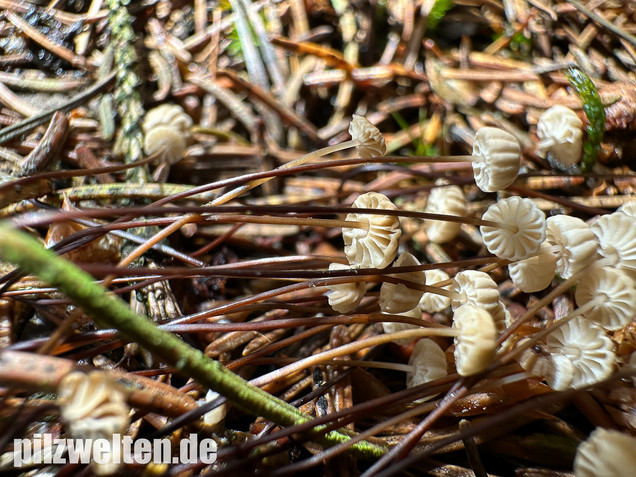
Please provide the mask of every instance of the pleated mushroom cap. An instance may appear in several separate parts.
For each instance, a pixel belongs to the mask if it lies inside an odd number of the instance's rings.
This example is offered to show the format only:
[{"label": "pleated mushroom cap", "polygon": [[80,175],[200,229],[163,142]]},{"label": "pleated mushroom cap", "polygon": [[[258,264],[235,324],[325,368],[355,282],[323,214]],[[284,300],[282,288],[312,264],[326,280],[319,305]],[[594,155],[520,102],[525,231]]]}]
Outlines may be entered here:
[{"label": "pleated mushroom cap", "polygon": [[143,146],[145,154],[150,155],[164,148],[161,160],[168,164],[173,164],[177,162],[182,158],[187,146],[189,131],[192,125],[192,120],[179,105],[171,104],[163,104],[147,112],[142,123],[142,129],[144,132],[144,144]]},{"label": "pleated mushroom cap", "polygon": [[384,138],[379,129],[369,122],[365,117],[354,114],[350,123],[349,132],[353,140],[361,142],[356,148],[359,156],[364,158],[383,157],[386,152],[386,147]]},{"label": "pleated mushroom cap", "polygon": [[598,428],[590,434],[587,440],[581,443],[577,449],[573,466],[575,477],[633,477],[636,467],[636,438],[615,430],[609,430]]},{"label": "pleated mushroom cap", "polygon": [[466,270],[456,274],[451,285],[451,290],[458,295],[450,301],[453,311],[465,304],[470,304],[480,308],[490,313],[495,324],[496,330],[500,331],[505,328],[506,310],[500,300],[500,294],[496,283],[487,273],[474,270]]},{"label": "pleated mushroom cap", "polygon": [[579,162],[582,156],[583,132],[582,127],[583,123],[574,111],[567,107],[562,105],[555,105],[546,110],[540,117],[537,126],[537,135],[540,140],[538,149],[549,152],[554,160],[564,166],[570,166]]},{"label": "pleated mushroom cap", "polygon": [[[429,194],[424,212],[428,213],[441,214],[462,217],[466,216],[466,199],[462,189],[454,185],[434,187]],[[432,220],[426,219],[423,223],[423,227],[429,240],[434,243],[442,244],[447,243],[454,239],[460,231],[461,223],[438,220]]]},{"label": "pleated mushroom cap", "polygon": [[582,314],[588,319],[605,329],[614,331],[622,328],[631,322],[636,314],[636,288],[632,279],[622,271],[607,267],[592,267],[581,279],[577,287],[575,295],[577,306],[582,307],[589,303],[596,303],[591,309]]},{"label": "pleated mushroom cap", "polygon": [[612,266],[627,273],[632,279],[636,279],[636,218],[631,217],[624,213],[616,213],[604,215],[598,218],[590,227],[592,231],[596,236],[600,245],[599,250],[600,255],[612,261]]},{"label": "pleated mushroom cap", "polygon": [[[402,331],[409,330],[418,328],[418,326],[407,323],[393,322],[382,322],[383,331],[387,334]],[[417,307],[408,311],[400,313],[391,313],[411,318],[420,319],[422,318],[422,311]],[[394,340],[396,344],[402,345],[410,343],[414,339],[405,338]]]},{"label": "pleated mushroom cap", "polygon": [[[328,301],[330,306],[336,311],[340,313],[349,313],[359,305],[365,294],[366,290],[364,282],[352,282],[327,286],[328,292]],[[328,270],[347,270],[351,267],[338,263],[331,263]]]},{"label": "pleated mushroom cap", "polygon": [[[369,230],[354,228],[343,228],[342,232],[345,245],[344,252],[352,267],[377,268],[381,269],[387,267],[395,258],[397,254],[401,232],[399,218],[396,216],[376,214],[352,213],[347,215],[346,220],[366,222]],[[378,209],[397,210],[396,206],[384,195],[376,192],[369,192],[358,197],[353,203],[353,207]]]},{"label": "pleated mushroom cap", "polygon": [[546,240],[550,245],[557,259],[556,269],[563,278],[569,278],[578,272],[592,265],[598,257],[599,242],[589,226],[585,222],[578,218],[565,215],[557,215],[546,219]]},{"label": "pleated mushroom cap", "polygon": [[513,282],[519,289],[525,293],[533,293],[543,290],[549,286],[555,274],[556,268],[556,257],[552,252],[551,247],[547,242],[543,242],[537,255],[523,260],[508,264],[509,275]]},{"label": "pleated mushroom cap", "polygon": [[[380,307],[383,312],[388,313],[402,313],[417,307],[424,292],[408,287],[403,284],[396,284],[385,282],[381,285],[380,296]],[[422,271],[417,272],[403,273],[392,275],[391,276],[413,282],[422,285],[426,285],[426,274]],[[403,252],[394,263],[393,267],[417,266],[421,264],[413,255],[407,252]]]},{"label": "pleated mushroom cap", "polygon": [[573,319],[551,332],[546,340],[546,348],[553,358],[555,366],[554,373],[544,377],[552,388],[556,390],[575,389],[585,387],[603,380],[612,374],[615,361],[614,346],[603,330],[583,317]]},{"label": "pleated mushroom cap", "polygon": [[494,321],[490,313],[480,308],[470,304],[465,304],[455,310],[453,318],[453,327],[459,330],[460,334],[455,339],[455,349],[454,353],[457,372],[462,376],[470,376],[484,371],[493,361],[496,348],[496,330]]},{"label": "pleated mushroom cap", "polygon": [[515,136],[499,128],[487,127],[482,127],[476,133],[473,145],[473,156],[478,156],[472,165],[476,184],[483,192],[493,192],[504,189],[516,181],[520,166],[521,148]]},{"label": "pleated mushroom cap", "polygon": [[[429,313],[433,313],[441,311],[449,307],[451,303],[451,301],[449,297],[428,292],[425,292],[420,300],[419,305],[422,310]],[[446,272],[440,269],[425,270],[426,283],[430,285],[447,280],[451,277]],[[448,289],[448,286],[443,288]]]},{"label": "pleated mushroom cap", "polygon": [[431,339],[423,338],[418,341],[414,347],[408,363],[414,367],[414,371],[407,373],[407,377],[406,384],[407,388],[414,387],[427,382],[447,376],[447,366],[445,354],[438,344]]},{"label": "pleated mushroom cap", "polygon": [[505,199],[501,199],[491,205],[483,215],[481,219],[514,226],[516,231],[488,226],[479,226],[485,244],[488,250],[498,257],[510,260],[522,260],[537,252],[545,238],[546,219],[544,213],[536,206],[532,200],[515,196]]}]

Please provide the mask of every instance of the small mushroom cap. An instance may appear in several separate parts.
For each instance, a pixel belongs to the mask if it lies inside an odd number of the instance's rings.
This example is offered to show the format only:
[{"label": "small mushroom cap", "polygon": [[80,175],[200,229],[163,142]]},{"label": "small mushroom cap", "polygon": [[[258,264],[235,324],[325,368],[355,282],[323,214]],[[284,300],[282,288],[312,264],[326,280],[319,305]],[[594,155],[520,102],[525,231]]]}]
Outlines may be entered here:
[{"label": "small mushroom cap", "polygon": [[455,349],[454,353],[457,372],[462,376],[468,376],[480,373],[486,369],[494,359],[496,347],[496,330],[494,321],[490,313],[483,309],[470,304],[465,304],[455,310],[453,318],[453,328],[457,328],[460,333],[455,339]]},{"label": "small mushroom cap", "polygon": [[622,328],[632,321],[636,312],[636,290],[633,280],[626,274],[621,271],[607,267],[592,267],[583,277],[577,287],[575,295],[577,306],[582,307],[589,303],[596,303],[591,309],[582,314],[588,319],[607,330],[617,330]]},{"label": "small mushroom cap", "polygon": [[[345,253],[351,266],[382,269],[388,266],[395,258],[397,254],[401,232],[398,216],[352,213],[347,215],[346,220],[368,222],[368,230],[353,228],[343,228],[342,232],[345,245]],[[384,195],[376,192],[369,192],[358,197],[353,203],[353,207],[378,209],[397,210],[396,206]]]},{"label": "small mushroom cap", "polygon": [[500,294],[496,283],[487,273],[473,270],[466,270],[456,274],[451,285],[451,290],[457,294],[456,298],[452,299],[451,306],[454,311],[465,304],[470,304],[486,311],[490,314],[495,323],[495,326],[498,331],[505,328],[506,310],[500,300]]},{"label": "small mushroom cap", "polygon": [[[383,331],[387,334],[390,333],[420,328],[419,327],[411,324],[406,323],[394,322],[382,322]],[[417,307],[413,309],[406,312],[400,313],[395,313],[395,314],[407,317],[418,319],[422,319],[422,311]],[[395,343],[399,345],[404,345],[409,343],[413,341],[413,339],[407,338],[403,338],[401,339],[395,340]]]},{"label": "small mushroom cap", "polygon": [[[225,417],[227,413],[227,402],[210,411],[203,415],[203,420],[205,424],[210,425],[215,425],[221,422]],[[201,403],[205,404],[213,401],[220,397],[220,394],[210,390],[206,393],[205,400]]]},{"label": "small mushroom cap", "polygon": [[[352,283],[337,284],[328,286],[328,301],[330,306],[336,311],[340,313],[348,313],[355,309],[360,303],[366,292],[366,287],[364,282],[350,282]],[[331,263],[328,270],[347,270],[351,267],[337,263]]]},{"label": "small mushroom cap", "polygon": [[189,135],[189,131],[192,125],[192,119],[185,112],[181,106],[173,104],[163,104],[146,112],[142,125],[142,129],[144,132],[144,150],[145,154],[150,155],[158,151],[162,148],[166,148],[162,156],[162,161],[170,165],[176,163],[182,158],[186,148]]},{"label": "small mushroom cap", "polygon": [[513,282],[519,289],[525,293],[533,293],[543,290],[549,286],[555,274],[556,266],[556,257],[553,253],[550,245],[546,242],[542,242],[538,255],[522,260],[508,264],[509,275]]},{"label": "small mushroom cap", "polygon": [[473,163],[473,170],[476,184],[483,192],[493,192],[504,189],[516,181],[520,166],[521,147],[515,136],[499,128],[483,127],[476,132],[473,148],[473,156],[479,156]]},{"label": "small mushroom cap", "polygon": [[588,386],[607,378],[611,375],[616,358],[614,352],[614,345],[601,328],[582,317],[578,317],[560,326],[550,333],[546,341],[546,348],[552,356],[555,366],[555,374],[551,376],[544,376],[551,387],[556,390],[574,389]]},{"label": "small mushroom cap", "polygon": [[185,134],[189,134],[189,130],[192,126],[193,123],[191,117],[187,115],[181,106],[173,104],[163,104],[148,111],[145,116],[142,124],[142,128],[145,133],[149,133],[153,129],[159,126],[167,126],[180,131]]},{"label": "small mushroom cap", "polygon": [[356,148],[359,156],[365,158],[381,157],[385,155],[386,151],[386,147],[384,138],[377,127],[370,123],[365,117],[354,114],[350,123],[349,132],[353,140],[361,141]]},{"label": "small mushroom cap", "polygon": [[613,213],[599,217],[591,226],[591,229],[598,239],[600,246],[599,251],[600,255],[612,261],[612,266],[629,274],[632,279],[636,279],[636,218],[631,217],[624,213]]},{"label": "small mushroom cap", "polygon": [[144,135],[144,151],[146,155],[151,155],[163,149],[163,153],[161,157],[162,161],[170,165],[180,161],[182,158],[187,146],[184,134],[179,130],[169,126],[157,126]]},{"label": "small mushroom cap", "polygon": [[[466,199],[462,189],[458,186],[454,185],[448,185],[450,186],[436,187],[430,191],[424,212],[430,213],[451,215],[463,218],[466,214]],[[430,241],[435,243],[442,244],[446,243],[454,239],[460,231],[461,223],[427,219],[424,221],[423,226]]]},{"label": "small mushroom cap", "polygon": [[588,225],[580,219],[566,215],[557,215],[546,219],[546,241],[552,246],[552,250],[557,259],[556,269],[563,278],[569,278],[579,271],[591,266],[597,259],[597,252],[599,247],[598,240]]},{"label": "small mushroom cap", "polygon": [[536,206],[532,200],[515,196],[499,200],[490,206],[483,215],[481,219],[515,226],[518,230],[514,232],[509,230],[486,226],[481,226],[480,230],[485,244],[488,250],[498,257],[510,260],[522,260],[538,252],[541,245],[545,238],[546,219],[544,213]]},{"label": "small mushroom cap", "polygon": [[414,347],[409,361],[409,365],[414,367],[414,371],[407,373],[407,388],[414,387],[427,382],[447,376],[447,366],[445,354],[438,344],[431,339],[423,338],[418,341]]},{"label": "small mushroom cap", "polygon": [[[417,307],[424,292],[410,288],[403,284],[396,284],[385,282],[381,285],[380,296],[380,307],[383,312],[392,314],[405,312]],[[421,270],[420,272],[402,273],[390,276],[410,281],[422,285],[426,285],[426,274]],[[393,265],[394,267],[415,266],[420,265],[420,262],[411,254],[407,252],[403,252],[397,259]]]},{"label": "small mushroom cap", "polygon": [[626,202],[617,209],[617,212],[621,212],[631,217],[632,217],[636,218],[636,200],[634,200]]},{"label": "small mushroom cap", "polygon": [[110,439],[114,433],[124,434],[128,426],[128,409],[124,390],[112,377],[101,371],[93,371],[88,374],[80,372],[73,372],[64,377],[58,387],[59,402],[62,416],[68,427],[70,435],[76,438],[98,438],[105,437]]},{"label": "small mushroom cap", "polygon": [[574,111],[567,107],[562,105],[555,105],[545,111],[539,119],[537,126],[537,135],[540,140],[539,149],[549,151],[553,159],[563,166],[569,166],[576,163],[580,160],[582,153],[582,122]]},{"label": "small mushroom cap", "polygon": [[[451,303],[450,298],[445,296],[427,292],[425,292],[420,300],[419,305],[422,310],[431,313],[439,312],[449,307]],[[440,269],[425,270],[426,283],[431,285],[450,279],[449,275],[444,271]],[[448,287],[444,287],[444,289],[448,289]]]},{"label": "small mushroom cap", "polygon": [[636,438],[614,430],[609,430],[598,428],[590,434],[589,438],[578,446],[574,461],[573,468],[576,477],[633,477],[636,467]]}]

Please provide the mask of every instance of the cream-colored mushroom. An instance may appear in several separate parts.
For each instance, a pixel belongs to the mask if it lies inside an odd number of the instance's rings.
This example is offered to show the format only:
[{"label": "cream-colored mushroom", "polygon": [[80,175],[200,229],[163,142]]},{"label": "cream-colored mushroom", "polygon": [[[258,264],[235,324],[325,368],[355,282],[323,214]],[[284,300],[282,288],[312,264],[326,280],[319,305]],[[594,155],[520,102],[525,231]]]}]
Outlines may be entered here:
[{"label": "cream-colored mushroom", "polygon": [[578,272],[590,266],[596,261],[599,244],[598,240],[588,225],[580,219],[566,215],[557,215],[546,219],[546,239],[557,259],[556,269],[562,277],[566,279],[571,277]]},{"label": "cream-colored mushroom", "polygon": [[[330,306],[336,311],[340,313],[348,313],[355,309],[360,303],[366,292],[366,287],[364,282],[352,282],[327,286],[328,292],[328,301]],[[337,263],[331,263],[328,270],[347,270],[351,267]]]},{"label": "cream-colored mushroom", "polygon": [[540,117],[537,126],[537,135],[540,140],[537,148],[540,152],[547,151],[558,164],[564,166],[570,166],[579,162],[582,154],[583,135],[582,122],[574,111],[567,107],[562,105],[555,105],[546,110]]},{"label": "cream-colored mushroom", "polygon": [[636,467],[636,438],[615,430],[609,430],[598,428],[590,434],[587,440],[581,443],[577,449],[574,461],[573,469],[576,477],[633,477]]},{"label": "cream-colored mushroom", "polygon": [[413,370],[407,373],[406,384],[407,388],[413,387],[447,376],[447,366],[445,354],[438,344],[432,340],[427,338],[423,338],[418,341],[414,347],[408,363]]},{"label": "cream-colored mushroom", "polygon": [[[345,254],[352,267],[377,268],[385,268],[394,260],[397,254],[401,232],[399,220],[397,216],[377,214],[352,213],[347,215],[346,220],[358,221],[368,224],[368,229],[352,228],[343,228],[342,232],[345,245]],[[351,207],[378,209],[397,210],[396,206],[384,195],[376,192],[369,192],[358,197]]]},{"label": "cream-colored mushroom", "polygon": [[577,287],[575,295],[576,301],[579,307],[578,311],[591,321],[608,330],[617,330],[622,328],[632,321],[636,313],[636,288],[634,282],[628,275],[621,271],[607,267],[592,267],[581,279]]},{"label": "cream-colored mushroom", "polygon": [[189,136],[189,131],[192,125],[192,120],[179,105],[169,104],[163,104],[149,111],[146,115],[142,124],[142,128],[144,132],[144,151],[148,156],[164,148],[161,158],[167,164],[173,164],[181,160],[186,149]]},{"label": "cream-colored mushroom", "polygon": [[591,226],[591,229],[598,239],[600,255],[604,257],[603,264],[612,266],[627,273],[632,279],[636,279],[636,218],[630,216],[624,213],[613,213],[599,217]]},{"label": "cream-colored mushroom", "polygon": [[482,225],[480,229],[485,244],[488,250],[498,257],[510,260],[522,260],[538,252],[542,242],[545,238],[546,219],[544,213],[536,206],[532,200],[515,196],[505,199],[501,199],[491,205],[483,215],[481,219],[498,223],[504,226],[500,228]]},{"label": "cream-colored mushroom", "polygon": [[[454,184],[434,187],[429,194],[424,212],[428,213],[441,214],[463,217],[466,215],[466,199],[462,189]],[[430,220],[428,219],[423,222],[423,227],[429,240],[434,243],[443,244],[453,240],[459,232],[461,227],[461,223],[438,220]]]},{"label": "cream-colored mushroom", "polygon": [[[93,371],[88,374],[77,372],[70,373],[62,379],[58,387],[59,403],[63,420],[71,437],[81,439],[104,439],[108,443],[112,445],[113,434],[124,434],[128,428],[129,422],[128,415],[129,409],[126,403],[126,394],[123,388],[111,377],[107,373],[100,371]],[[108,462],[100,462],[92,461],[90,465],[92,470],[98,475],[111,475],[117,472],[121,466],[121,447],[113,447],[107,450],[114,457]]]},{"label": "cream-colored mushroom", "polygon": [[[566,322],[550,332],[543,348],[544,352],[538,363],[529,360],[525,363],[521,363],[529,372],[542,376],[552,388],[559,391],[585,387],[605,379],[611,375],[616,359],[614,352],[614,346],[603,330],[583,317],[577,317]],[[533,352],[527,349],[526,353]]]},{"label": "cream-colored mushroom", "polygon": [[[203,415],[203,422],[208,425],[214,426],[222,422],[225,417],[227,413],[228,405],[227,403],[224,403],[219,406]],[[209,389],[202,404],[209,403],[216,400],[217,398],[221,397],[221,395]]]},{"label": "cream-colored mushroom", "polygon": [[[441,311],[449,307],[451,302],[449,297],[433,293],[425,292],[420,300],[419,305],[422,310],[429,313],[433,313]],[[446,272],[440,269],[425,270],[426,283],[432,286],[439,282],[447,281],[450,277]],[[444,289],[448,289],[447,285]]]},{"label": "cream-colored mushroom", "polygon": [[[395,322],[382,322],[382,327],[385,334],[398,332],[399,331],[409,330],[418,328],[418,326],[407,323]],[[422,311],[417,307],[412,309],[405,312],[397,313],[391,313],[411,318],[420,319],[422,318]],[[403,345],[407,344],[413,341],[413,339],[406,338],[402,339],[398,339],[394,341],[396,344]]]},{"label": "cream-colored mushroom", "polygon": [[549,286],[555,274],[556,268],[556,257],[552,251],[551,247],[547,242],[543,242],[537,255],[531,257],[523,260],[508,264],[509,275],[515,285],[522,291],[526,293],[533,293],[543,290]]},{"label": "cream-colored mushroom", "polygon": [[378,129],[368,121],[365,117],[354,114],[350,123],[349,132],[353,141],[357,141],[356,149],[360,157],[366,157],[371,158],[384,156],[386,152],[386,147],[384,138]]},{"label": "cream-colored mushroom", "polygon": [[499,128],[487,127],[482,127],[476,133],[473,146],[473,167],[475,182],[480,189],[485,192],[493,192],[504,189],[510,185],[516,180],[520,166],[521,148],[518,140],[511,134]]},{"label": "cream-colored mushroom", "polygon": [[454,353],[457,372],[462,376],[470,376],[484,371],[493,361],[496,348],[496,327],[491,315],[488,311],[468,303],[456,308],[453,318],[453,328],[459,329],[459,334],[455,339],[455,349]]},{"label": "cream-colored mushroom", "polygon": [[451,306],[454,311],[465,304],[470,304],[486,311],[492,316],[497,331],[503,330],[506,325],[506,310],[500,299],[500,294],[496,283],[487,273],[473,270],[466,270],[456,274],[451,285],[451,289],[455,294],[451,301]]},{"label": "cream-colored mushroom", "polygon": [[636,200],[632,200],[627,202],[626,202],[617,209],[617,212],[621,212],[631,217],[632,217],[636,218]]},{"label": "cream-colored mushroom", "polygon": [[[380,296],[380,307],[383,312],[392,314],[404,312],[416,308],[424,292],[416,289],[410,288],[403,284],[396,284],[385,282],[381,285]],[[410,281],[422,285],[426,285],[426,274],[422,271],[417,272],[402,273],[389,276]],[[403,252],[394,263],[393,267],[417,266],[421,264],[413,255],[407,252]]]}]

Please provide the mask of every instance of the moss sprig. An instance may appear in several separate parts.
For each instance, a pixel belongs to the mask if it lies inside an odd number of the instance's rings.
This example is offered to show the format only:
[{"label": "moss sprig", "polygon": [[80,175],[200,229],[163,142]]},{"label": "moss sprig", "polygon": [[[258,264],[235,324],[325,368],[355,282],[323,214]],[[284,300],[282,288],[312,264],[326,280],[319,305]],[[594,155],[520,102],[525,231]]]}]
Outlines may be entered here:
[{"label": "moss sprig", "polygon": [[583,157],[581,166],[582,172],[587,172],[591,171],[596,162],[604,135],[606,118],[604,108],[599,93],[597,89],[589,77],[581,70],[574,68],[570,68],[566,74],[567,78],[574,88],[582,103],[583,109],[588,120],[588,125],[586,126],[587,138],[584,142],[583,147]]}]

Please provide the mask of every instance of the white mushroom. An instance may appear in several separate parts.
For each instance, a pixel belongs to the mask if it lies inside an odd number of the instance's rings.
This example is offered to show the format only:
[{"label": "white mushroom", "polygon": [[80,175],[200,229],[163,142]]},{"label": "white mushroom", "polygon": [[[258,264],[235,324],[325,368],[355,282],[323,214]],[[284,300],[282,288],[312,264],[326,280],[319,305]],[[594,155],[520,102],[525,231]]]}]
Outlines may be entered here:
[{"label": "white mushroom", "polygon": [[485,192],[493,192],[504,189],[510,185],[516,180],[520,166],[521,148],[517,139],[511,134],[499,128],[487,127],[482,127],[477,132],[474,139],[473,152],[473,166],[475,181],[478,187]]},{"label": "white mushroom", "polygon": [[608,430],[601,428],[596,428],[587,439],[578,446],[574,461],[573,468],[576,477],[632,477],[636,469],[636,438],[614,430]]},{"label": "white mushroom", "polygon": [[567,322],[550,332],[546,340],[546,349],[552,356],[555,366],[554,375],[543,376],[554,390],[574,389],[588,386],[607,378],[611,375],[615,361],[614,346],[612,341],[607,337],[602,329],[581,316]]},{"label": "white mushroom", "polygon": [[[223,421],[227,413],[227,409],[228,407],[227,403],[224,403],[219,406],[203,415],[203,422],[208,425],[213,426]],[[202,404],[209,403],[216,400],[217,398],[221,397],[221,395],[209,389]]]},{"label": "white mushroom", "polygon": [[455,349],[454,353],[457,372],[462,376],[470,376],[484,371],[493,361],[496,348],[496,333],[495,324],[490,313],[483,309],[467,303],[456,309],[453,318],[453,328],[459,329],[459,334],[455,339]]},{"label": "white mushroom", "polygon": [[591,226],[591,230],[597,237],[600,245],[599,252],[605,258],[603,265],[610,265],[629,274],[634,279],[636,279],[636,218],[631,217],[624,213],[612,213],[598,218]]},{"label": "white mushroom", "polygon": [[384,138],[378,129],[368,121],[365,117],[354,114],[350,123],[349,132],[352,137],[352,141],[357,141],[356,149],[360,157],[367,158],[381,157],[385,155],[386,151],[386,147]]},{"label": "white mushroom", "polygon": [[[419,328],[418,326],[407,323],[393,322],[388,322],[382,322],[383,330],[385,334],[392,333],[400,331],[409,330]],[[422,318],[422,311],[417,307],[412,309],[405,312],[399,313],[392,313],[399,315],[411,318],[420,319]],[[394,341],[397,344],[402,345],[410,343],[414,339],[403,338],[405,339],[398,339]]]},{"label": "white mushroom", "polygon": [[[336,311],[340,313],[348,313],[355,309],[360,303],[366,292],[366,287],[364,282],[351,282],[349,283],[337,284],[328,286],[328,301],[330,306]],[[337,263],[331,263],[328,270],[347,270],[351,267]]]},{"label": "white mushroom", "polygon": [[[451,300],[449,297],[433,293],[425,292],[420,300],[419,305],[422,310],[429,313],[433,313],[441,311],[450,306]],[[436,283],[445,281],[450,278],[446,272],[440,269],[425,270],[426,283],[434,286]],[[444,289],[448,289],[448,287],[444,287]]]},{"label": "white mushroom", "polygon": [[537,255],[523,260],[508,264],[509,275],[515,285],[522,291],[526,293],[533,293],[543,290],[549,286],[555,274],[556,266],[556,257],[552,251],[551,247],[547,242],[543,242]]},{"label": "white mushroom", "polygon": [[[385,282],[381,285],[380,295],[380,307],[383,312],[392,314],[405,312],[418,306],[418,304],[424,292],[408,287],[403,284],[396,284]],[[426,285],[426,274],[422,271],[417,272],[402,273],[389,276],[406,280],[422,285]],[[417,266],[421,264],[413,255],[407,252],[403,252],[393,264],[394,267]]]},{"label": "white mushroom", "polygon": [[532,200],[515,196],[505,199],[501,199],[491,205],[483,215],[482,220],[496,222],[505,226],[500,228],[482,225],[480,229],[485,244],[488,250],[498,257],[510,260],[522,260],[538,252],[541,244],[545,238],[545,231],[546,223],[545,214],[536,206]]},{"label": "white mushroom", "polygon": [[487,273],[473,270],[466,270],[456,274],[451,285],[451,291],[455,292],[455,297],[452,298],[451,305],[454,311],[465,304],[470,304],[486,311],[490,314],[495,324],[496,331],[500,331],[505,328],[506,324],[507,311],[500,300],[500,294],[496,283]]},{"label": "white mushroom", "polygon": [[[347,214],[346,220],[358,221],[368,223],[368,230],[356,228],[343,228],[342,232],[345,245],[345,253],[351,266],[370,268],[385,268],[396,258],[401,232],[398,216],[358,213]],[[369,192],[358,197],[354,202],[352,207],[378,209],[397,210],[396,206],[384,195],[374,192]]]},{"label": "white mushroom", "polygon": [[540,140],[538,147],[538,151],[548,151],[553,159],[563,166],[570,166],[579,162],[582,154],[583,135],[582,122],[574,111],[565,106],[559,105],[555,105],[545,111],[539,119],[537,126],[537,135]]},{"label": "white mushroom", "polygon": [[578,311],[591,321],[608,330],[617,330],[622,328],[632,321],[636,313],[636,289],[633,280],[626,274],[618,270],[607,267],[592,267],[581,279],[576,290],[575,296],[577,304],[580,307]]},{"label": "white mushroom", "polygon": [[413,387],[447,376],[447,365],[444,351],[432,339],[424,338],[418,341],[414,347],[408,363],[413,369],[407,373],[406,384],[407,388]]},{"label": "white mushroom", "polygon": [[591,266],[596,260],[599,246],[598,240],[588,225],[580,219],[566,215],[557,215],[546,219],[546,240],[550,245],[557,259],[556,269],[562,277],[566,279],[571,277],[579,271]]},{"label": "white mushroom", "polygon": [[[85,439],[97,439],[101,438],[112,444],[113,434],[124,434],[128,428],[129,422],[128,415],[129,409],[126,403],[126,394],[122,387],[111,377],[107,373],[100,371],[93,371],[88,374],[77,372],[70,373],[63,378],[58,387],[59,403],[62,417],[72,438]],[[122,448],[113,448],[108,449],[113,457],[110,462],[91,462],[91,469],[98,475],[113,475],[121,466],[121,460],[118,461],[117,456],[121,457]]]},{"label": "white mushroom", "polygon": [[148,155],[155,153],[163,148],[162,160],[169,165],[176,163],[182,158],[186,148],[189,135],[189,131],[192,124],[192,120],[180,106],[172,104],[164,104],[149,111],[145,117],[142,126],[144,133],[144,152]]},{"label": "white mushroom", "polygon": [[632,217],[636,218],[636,200],[632,200],[627,202],[626,202],[617,209],[617,212],[621,212],[631,217]]},{"label": "white mushroom", "polygon": [[[463,217],[466,215],[466,199],[462,189],[458,186],[454,185],[448,185],[446,186],[439,186],[432,189],[429,194],[424,212],[428,213],[441,214]],[[431,242],[441,244],[446,243],[454,239],[460,231],[461,223],[438,220],[432,220],[426,219],[423,224],[423,227],[426,232],[428,238]]]}]

